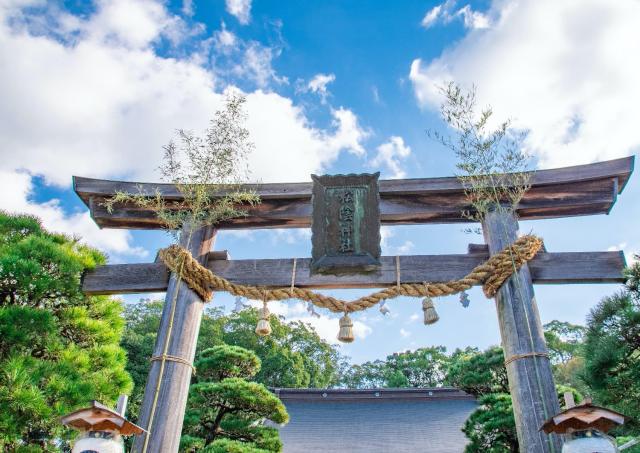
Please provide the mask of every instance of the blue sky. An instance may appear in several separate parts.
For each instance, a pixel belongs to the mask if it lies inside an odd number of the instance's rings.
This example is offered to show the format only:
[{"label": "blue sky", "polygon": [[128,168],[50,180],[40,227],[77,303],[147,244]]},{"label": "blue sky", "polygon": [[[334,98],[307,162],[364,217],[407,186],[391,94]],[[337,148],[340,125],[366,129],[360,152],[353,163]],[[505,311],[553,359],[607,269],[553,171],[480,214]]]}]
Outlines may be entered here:
[{"label": "blue sky", "polygon": [[[382,172],[382,178],[448,176],[454,173],[454,156],[426,137],[426,129],[446,130],[436,111],[440,102],[436,87],[450,80],[477,88],[479,104],[493,106],[497,118],[512,118],[516,126],[530,131],[524,145],[541,169],[630,156],[640,149],[637,109],[640,99],[637,75],[640,70],[640,4],[632,0],[530,1],[327,1],[317,2],[229,0],[185,1],[133,0],[49,2],[25,0],[0,0],[0,209],[39,215],[48,228],[74,234],[108,253],[112,262],[149,261],[169,239],[164,233],[97,229],[71,189],[71,176],[156,181],[163,148],[177,127],[201,131],[231,86],[247,94],[248,125],[257,148],[249,160],[255,178],[265,182],[307,181],[311,173]],[[341,348],[357,362],[379,358],[396,351],[438,344],[453,348],[474,345],[482,348],[500,342],[494,305],[475,289],[465,310],[454,296],[436,302],[442,320],[434,326],[422,326],[420,300],[400,299],[388,303],[391,313],[385,317],[375,309],[355,316],[357,341]],[[522,230],[543,236],[549,251],[623,250],[630,260],[640,247],[636,225],[640,186],[633,177],[610,215],[522,223]],[[467,243],[482,241],[453,224],[383,228],[384,254],[464,253]],[[230,250],[232,258],[309,257],[311,240],[306,229],[220,233],[215,248]],[[537,286],[536,291],[542,322],[558,319],[580,323],[600,298],[619,289],[614,285]],[[274,305],[272,309],[288,318],[310,321],[324,338],[334,341],[338,319],[326,313],[314,319],[299,302]],[[211,303],[232,309],[234,299],[221,293]],[[355,291],[335,292],[345,297],[363,294]],[[129,304],[148,296],[126,296]]]}]

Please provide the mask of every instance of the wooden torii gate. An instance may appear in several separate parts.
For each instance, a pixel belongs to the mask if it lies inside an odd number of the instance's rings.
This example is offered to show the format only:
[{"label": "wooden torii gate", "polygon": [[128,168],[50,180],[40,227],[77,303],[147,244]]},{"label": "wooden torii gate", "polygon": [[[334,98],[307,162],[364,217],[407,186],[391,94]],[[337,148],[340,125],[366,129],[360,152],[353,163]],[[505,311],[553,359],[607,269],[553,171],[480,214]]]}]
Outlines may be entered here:
[{"label": "wooden torii gate", "polygon": [[[621,272],[626,263],[622,252],[549,252],[544,250],[507,280],[495,297],[520,447],[525,452],[560,452],[561,441],[556,435],[548,436],[539,430],[544,421],[559,410],[552,373],[532,284],[587,283],[614,283],[623,281]],[[138,452],[174,452],[178,451],[203,305],[198,296],[160,262],[149,263],[108,265],[99,267],[83,276],[83,291],[88,294],[116,294],[167,291],[166,301],[162,317],[153,354],[174,356],[176,360],[152,362],[139,421],[149,434],[137,438],[134,449]],[[291,282],[294,259],[230,260],[225,252],[212,252],[216,229],[310,227],[312,183],[250,185],[261,197],[261,204],[249,209],[248,216],[189,232],[190,242],[183,244],[202,265],[231,282],[269,287],[288,286]],[[634,157],[598,163],[536,172],[517,210],[518,219],[529,220],[609,213],[633,171]],[[381,223],[388,225],[468,222],[460,213],[471,208],[457,177],[379,181]],[[488,215],[482,225],[486,246],[469,245],[468,254],[401,256],[399,262],[403,283],[438,282],[461,278],[475,266],[512,243],[518,236],[517,216],[494,212]],[[74,189],[88,207],[95,222],[104,228],[158,229],[163,227],[154,212],[129,204],[117,205],[110,213],[102,204],[118,192],[155,194],[157,189],[166,200],[181,200],[181,193],[171,184],[143,184],[74,177]],[[396,257],[382,257],[379,272],[338,277],[310,274],[310,259],[296,259],[295,286],[309,288],[366,288],[396,285]]]}]

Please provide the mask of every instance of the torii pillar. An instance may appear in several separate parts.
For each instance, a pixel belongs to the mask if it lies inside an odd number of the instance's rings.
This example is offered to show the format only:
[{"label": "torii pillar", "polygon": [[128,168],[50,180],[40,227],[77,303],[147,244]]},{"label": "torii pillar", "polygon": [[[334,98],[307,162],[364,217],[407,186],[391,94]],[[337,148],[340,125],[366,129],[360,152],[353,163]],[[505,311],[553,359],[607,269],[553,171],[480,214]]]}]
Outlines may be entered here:
[{"label": "torii pillar", "polygon": [[[535,298],[531,274],[526,263],[507,280],[497,292],[495,299],[507,372],[520,451],[528,453],[560,453],[562,444],[558,434],[547,435],[539,429],[547,419],[560,411],[557,395],[543,330]],[[488,213],[482,224],[485,240],[488,245],[490,255],[496,254],[513,243],[518,238],[518,223],[513,213],[497,210]]]},{"label": "torii pillar", "polygon": [[[192,373],[197,341],[204,305],[203,300],[172,272],[169,282],[154,351],[138,422],[148,432],[136,437],[133,449],[136,453],[178,452]],[[213,245],[216,229],[208,226],[193,230],[188,227],[183,228],[180,238],[180,245],[186,248],[202,264],[206,264],[207,255]]]}]

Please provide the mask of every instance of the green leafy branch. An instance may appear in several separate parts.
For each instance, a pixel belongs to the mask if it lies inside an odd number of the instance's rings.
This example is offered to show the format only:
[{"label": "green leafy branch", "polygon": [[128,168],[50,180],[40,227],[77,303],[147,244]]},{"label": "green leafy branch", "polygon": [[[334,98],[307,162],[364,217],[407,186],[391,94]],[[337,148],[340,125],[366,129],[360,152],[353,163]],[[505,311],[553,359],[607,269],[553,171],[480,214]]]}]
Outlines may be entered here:
[{"label": "green leafy branch", "polygon": [[492,128],[493,110],[489,107],[484,108],[478,114],[475,88],[465,92],[458,84],[451,82],[439,89],[444,97],[440,110],[443,119],[457,134],[453,137],[431,130],[427,132],[429,136],[454,152],[458,160],[456,167],[458,171],[457,176],[464,188],[465,194],[473,209],[463,211],[462,216],[472,221],[481,222],[489,211],[498,209],[515,212],[520,201],[530,186],[530,180],[533,174],[530,169],[531,159],[521,146],[526,136],[526,132],[513,129],[511,120],[507,120]]},{"label": "green leafy branch", "polygon": [[244,126],[247,117],[243,108],[246,98],[239,94],[229,93],[226,98],[224,108],[216,112],[203,136],[196,136],[192,131],[178,130],[175,139],[169,142],[164,148],[163,162],[159,168],[163,180],[174,184],[181,195],[181,199],[177,200],[166,199],[158,188],[153,194],[146,193],[140,185],[137,193],[118,192],[103,204],[110,213],[116,206],[122,204],[132,204],[142,209],[153,211],[169,231],[175,232],[188,223],[192,228],[207,225],[214,225],[234,218],[247,216],[246,207],[260,204],[260,198],[254,191],[242,185],[249,179],[250,173],[247,163],[247,158],[254,149],[254,144],[250,140],[249,130]]}]

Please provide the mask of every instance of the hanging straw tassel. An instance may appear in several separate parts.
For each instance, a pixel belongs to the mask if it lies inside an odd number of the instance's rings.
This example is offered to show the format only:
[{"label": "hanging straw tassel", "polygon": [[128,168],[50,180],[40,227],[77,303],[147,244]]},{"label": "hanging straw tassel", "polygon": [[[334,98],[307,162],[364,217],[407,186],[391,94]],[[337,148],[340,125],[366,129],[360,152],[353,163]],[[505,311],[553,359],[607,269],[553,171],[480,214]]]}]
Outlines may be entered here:
[{"label": "hanging straw tassel", "polygon": [[339,333],[337,339],[342,342],[349,343],[353,342],[355,338],[353,332],[353,323],[351,319],[345,311],[344,316],[340,318],[339,323],[340,328]]},{"label": "hanging straw tassel", "polygon": [[437,313],[433,302],[430,297],[426,296],[423,300],[422,304],[422,308],[424,313],[424,325],[428,325],[436,323],[439,319],[439,315]]},{"label": "hanging straw tassel", "polygon": [[263,307],[260,311],[260,319],[257,324],[255,331],[257,335],[262,336],[266,336],[270,335],[272,331],[269,320],[270,318],[270,313],[267,307],[267,303],[265,300]]}]

